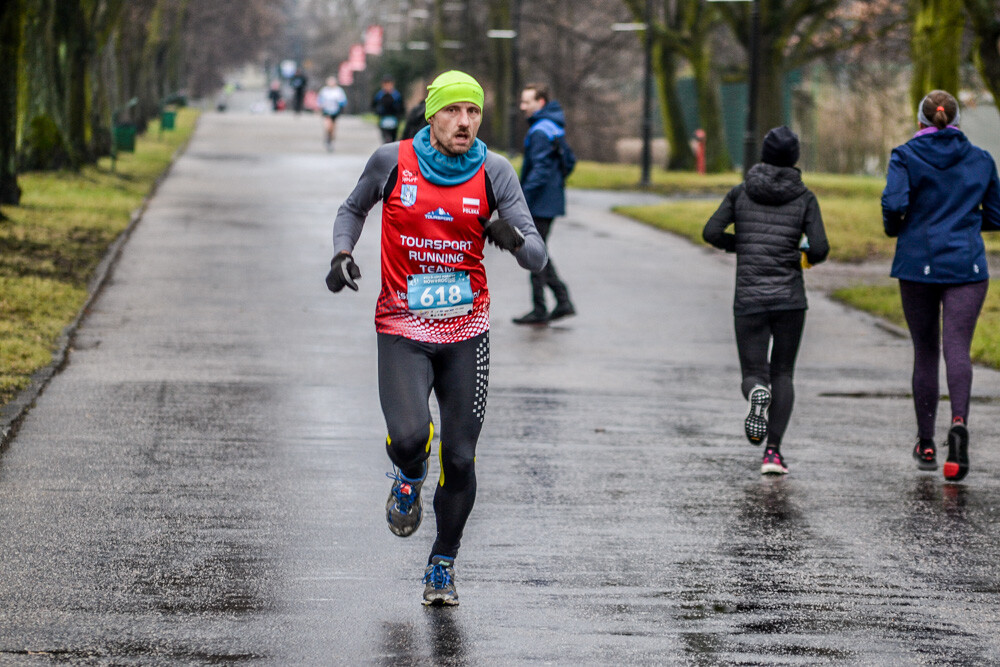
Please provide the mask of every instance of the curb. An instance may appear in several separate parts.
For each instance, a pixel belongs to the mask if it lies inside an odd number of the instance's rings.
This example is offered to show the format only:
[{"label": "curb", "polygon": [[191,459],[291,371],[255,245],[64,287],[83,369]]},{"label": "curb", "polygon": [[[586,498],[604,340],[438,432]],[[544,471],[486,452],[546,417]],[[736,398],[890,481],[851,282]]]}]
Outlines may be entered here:
[{"label": "curb", "polygon": [[68,361],[69,351],[76,333],[93,303],[105,287],[122,252],[124,247],[161,185],[170,174],[179,157],[186,151],[200,123],[200,114],[187,141],[176,150],[168,166],[153,184],[141,203],[132,213],[127,227],[112,241],[87,284],[88,296],[75,317],[63,330],[58,338],[51,362],[33,374],[27,387],[0,409],[0,453],[17,434],[18,429],[26,416],[53,377],[63,369]]}]

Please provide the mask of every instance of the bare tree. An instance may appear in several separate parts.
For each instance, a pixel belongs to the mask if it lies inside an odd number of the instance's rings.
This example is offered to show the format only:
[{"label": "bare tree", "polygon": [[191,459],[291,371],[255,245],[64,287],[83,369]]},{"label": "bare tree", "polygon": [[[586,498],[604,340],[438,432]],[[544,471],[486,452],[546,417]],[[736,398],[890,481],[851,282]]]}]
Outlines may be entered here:
[{"label": "bare tree", "polygon": [[969,17],[976,40],[974,59],[977,65],[980,75],[996,101],[1000,106],[1000,0],[964,0],[964,5]]},{"label": "bare tree", "polygon": [[[894,0],[756,0],[759,11],[759,30],[757,34],[760,62],[757,110],[758,133],[762,135],[767,129],[784,123],[782,106],[774,101],[782,99],[783,86],[786,73],[839,51],[882,38],[908,19],[905,6]],[[718,3],[718,9],[731,28],[734,39],[742,42],[748,53],[751,30],[751,10],[747,3]]]}]

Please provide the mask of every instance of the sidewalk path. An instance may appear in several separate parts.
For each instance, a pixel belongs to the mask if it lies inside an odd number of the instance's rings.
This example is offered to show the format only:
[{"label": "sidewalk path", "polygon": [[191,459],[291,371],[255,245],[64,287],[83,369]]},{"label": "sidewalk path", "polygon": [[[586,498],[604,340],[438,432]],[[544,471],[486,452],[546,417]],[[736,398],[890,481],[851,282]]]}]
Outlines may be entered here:
[{"label": "sidewalk path", "polygon": [[971,475],[961,486],[916,471],[908,454],[915,428],[909,399],[910,345],[875,326],[871,320],[813,293],[797,377],[797,406],[784,446],[792,472],[786,479],[761,479],[758,450],[746,444],[731,317],[732,259],[608,213],[618,195],[576,192],[551,237],[552,253],[573,294],[580,316],[549,328],[517,328],[509,320],[529,308],[528,276],[492,247],[487,258],[493,302],[491,402],[478,455],[479,493],[459,562],[460,608],[431,611],[420,606],[422,565],[433,537],[433,515],[410,540],[392,537],[383,522],[388,466],[377,392],[373,311],[378,288],[378,215],[374,213],[355,254],[363,274],[360,293],[329,295],[323,282],[330,258],[332,217],[376,145],[377,130],[351,117],[340,120],[336,153],[324,153],[318,118],[207,112],[188,150],[157,194],[78,335],[67,367],[45,391],[0,459],[0,664],[525,664],[984,664],[1000,662],[997,562],[1000,558],[1000,373],[976,369]]}]

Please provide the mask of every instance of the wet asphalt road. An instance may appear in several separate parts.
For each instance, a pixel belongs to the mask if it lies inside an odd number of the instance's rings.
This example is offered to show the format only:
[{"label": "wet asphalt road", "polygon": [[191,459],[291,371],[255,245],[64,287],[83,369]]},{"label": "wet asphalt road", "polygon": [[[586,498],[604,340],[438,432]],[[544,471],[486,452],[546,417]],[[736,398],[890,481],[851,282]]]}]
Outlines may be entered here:
[{"label": "wet asphalt road", "polygon": [[323,152],[318,118],[207,112],[190,146],[156,196],[78,335],[67,367],[50,385],[0,458],[0,664],[695,664],[994,664],[1000,661],[997,560],[1000,555],[1000,374],[977,369],[972,419],[972,473],[961,485],[916,470],[908,454],[915,428],[908,396],[910,344],[813,293],[797,375],[797,404],[784,448],[792,473],[785,479],[760,478],[759,455],[741,436],[743,407],[731,321],[732,259],[611,215],[608,204],[642,197],[573,192],[568,218],[557,221],[550,248],[581,313],[557,327],[517,328],[509,320],[529,308],[528,276],[492,248],[487,260],[493,303],[491,399],[478,455],[479,493],[458,565],[460,608],[423,609],[419,579],[433,536],[433,517],[407,541],[392,536],[383,523],[387,462],[377,393],[373,308],[378,289],[378,217],[374,214],[355,254],[364,275],[360,293],[330,295],[325,288],[333,216],[377,142],[377,129],[343,118],[336,153]]}]

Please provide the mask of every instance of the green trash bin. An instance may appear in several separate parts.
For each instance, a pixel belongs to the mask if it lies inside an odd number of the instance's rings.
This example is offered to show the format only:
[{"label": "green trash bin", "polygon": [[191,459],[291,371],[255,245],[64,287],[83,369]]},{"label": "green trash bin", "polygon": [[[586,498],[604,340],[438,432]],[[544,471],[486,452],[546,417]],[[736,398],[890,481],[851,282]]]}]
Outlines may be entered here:
[{"label": "green trash bin", "polygon": [[170,110],[164,110],[161,112],[160,125],[161,130],[171,130],[175,129],[176,111]]},{"label": "green trash bin", "polygon": [[114,126],[113,133],[115,147],[118,151],[127,152],[135,152],[136,136],[137,129],[135,125],[131,123],[122,123]]}]

